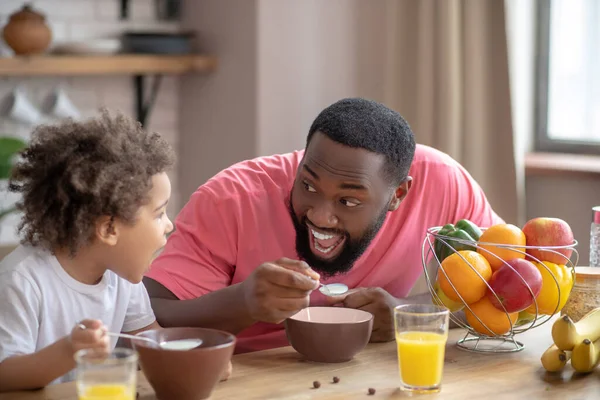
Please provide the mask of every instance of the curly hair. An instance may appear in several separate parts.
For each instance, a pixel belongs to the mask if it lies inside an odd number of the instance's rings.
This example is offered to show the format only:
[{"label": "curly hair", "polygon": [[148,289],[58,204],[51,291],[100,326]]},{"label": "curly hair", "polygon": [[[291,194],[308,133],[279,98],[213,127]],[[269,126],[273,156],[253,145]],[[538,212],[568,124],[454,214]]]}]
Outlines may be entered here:
[{"label": "curly hair", "polygon": [[175,159],[173,148],[158,134],[145,131],[139,123],[121,114],[113,116],[105,108],[99,117],[80,122],[69,119],[57,125],[42,125],[35,128],[29,146],[20,153],[20,160],[15,164],[9,183],[9,191],[21,194],[21,201],[17,203],[17,208],[24,213],[18,228],[23,243],[45,248],[52,252],[60,248],[68,249],[72,255],[92,240],[96,219],[102,216],[117,218],[131,224],[135,222],[138,209],[149,200],[148,194],[152,186],[152,176],[158,173],[165,172],[173,166]]}]

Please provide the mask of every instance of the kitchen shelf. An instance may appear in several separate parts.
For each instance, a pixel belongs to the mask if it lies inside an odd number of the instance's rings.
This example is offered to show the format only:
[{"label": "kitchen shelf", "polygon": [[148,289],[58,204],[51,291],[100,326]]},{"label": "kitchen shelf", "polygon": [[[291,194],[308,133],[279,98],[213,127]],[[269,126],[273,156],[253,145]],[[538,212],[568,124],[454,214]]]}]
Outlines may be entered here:
[{"label": "kitchen shelf", "polygon": [[193,55],[176,56],[150,55],[127,55],[91,56],[53,55],[49,56],[13,57],[0,58],[0,76],[57,76],[90,75],[105,75],[128,74],[136,75],[155,74],[181,74],[191,72],[210,72],[216,68],[217,60],[213,56]]},{"label": "kitchen shelf", "polygon": [[[103,75],[133,75],[136,100],[136,112],[138,121],[145,125],[159,89],[162,75],[167,74],[206,73],[215,70],[217,65],[217,60],[214,56],[200,55],[156,55],[119,54],[115,55],[54,55],[24,56],[0,58],[0,77],[70,76]],[[148,75],[156,75],[147,100],[144,92],[145,88],[144,79]]]},{"label": "kitchen shelf", "polygon": [[542,153],[536,152],[534,153],[529,153],[525,155],[525,171],[527,176],[565,176],[578,177],[587,176],[596,178],[600,177],[600,157],[596,155],[570,154],[560,153]]}]

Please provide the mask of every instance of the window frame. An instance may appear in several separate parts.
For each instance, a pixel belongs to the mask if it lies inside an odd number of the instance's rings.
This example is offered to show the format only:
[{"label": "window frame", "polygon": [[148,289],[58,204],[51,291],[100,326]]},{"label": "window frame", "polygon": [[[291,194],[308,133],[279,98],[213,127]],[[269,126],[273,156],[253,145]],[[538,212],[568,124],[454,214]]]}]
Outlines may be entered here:
[{"label": "window frame", "polygon": [[600,155],[600,142],[587,142],[559,139],[551,139],[548,135],[547,129],[548,121],[549,66],[550,46],[551,12],[552,0],[538,0],[536,14],[537,18],[536,37],[536,63],[535,70],[536,74],[535,103],[535,112],[534,147],[536,151],[579,154],[591,154]]}]

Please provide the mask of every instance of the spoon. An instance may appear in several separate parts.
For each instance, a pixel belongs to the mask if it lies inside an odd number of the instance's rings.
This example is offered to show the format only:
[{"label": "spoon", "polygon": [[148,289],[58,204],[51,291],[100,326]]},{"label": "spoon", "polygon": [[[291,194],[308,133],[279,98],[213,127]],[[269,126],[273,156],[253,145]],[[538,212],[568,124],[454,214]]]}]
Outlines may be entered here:
[{"label": "spoon", "polygon": [[[170,350],[190,350],[199,347],[203,343],[202,339],[195,338],[189,339],[180,339],[176,340],[166,341],[157,342],[156,340],[142,336],[131,335],[123,333],[106,332],[106,335],[113,337],[118,337],[127,338],[133,340],[142,340],[153,344],[163,349]],[[83,325],[78,323],[78,327],[85,330],[87,328]]]},{"label": "spoon", "polygon": [[319,291],[324,294],[328,296],[331,296],[331,293],[326,284],[320,283]]},{"label": "spoon", "polygon": [[340,295],[346,293],[349,289],[347,285],[340,283],[331,283],[331,284],[324,285],[326,284],[321,284],[319,291],[327,296],[333,296]]},{"label": "spoon", "polygon": [[191,339],[182,339],[158,342],[152,339],[141,336],[129,335],[130,334],[108,332],[107,333],[108,336],[128,338],[134,340],[144,340],[150,342],[163,349],[170,350],[190,350],[196,348],[202,344],[204,340],[195,338]]}]

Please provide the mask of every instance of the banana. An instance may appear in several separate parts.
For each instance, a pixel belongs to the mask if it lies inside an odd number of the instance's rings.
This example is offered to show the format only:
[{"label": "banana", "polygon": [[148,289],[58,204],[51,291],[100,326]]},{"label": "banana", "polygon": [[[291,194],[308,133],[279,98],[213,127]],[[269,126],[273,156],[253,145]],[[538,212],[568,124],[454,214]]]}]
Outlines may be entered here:
[{"label": "banana", "polygon": [[551,333],[553,341],[557,348],[564,351],[568,350],[572,350],[576,343],[580,342],[578,332],[575,324],[572,320],[568,315],[564,315],[555,321],[552,327]]},{"label": "banana", "polygon": [[554,372],[561,371],[565,366],[567,362],[571,356],[571,352],[568,351],[566,352],[557,348],[557,346],[553,344],[542,354],[541,361],[543,367],[549,372]]},{"label": "banana", "polygon": [[571,357],[571,364],[574,370],[581,373],[588,373],[594,370],[596,366],[600,363],[600,339],[593,342],[590,339],[586,339],[574,346]]},{"label": "banana", "polygon": [[565,315],[555,321],[552,327],[552,336],[554,343],[559,349],[564,351],[573,350],[576,345],[582,342],[586,338],[593,342],[600,338],[600,307],[589,312],[581,318],[578,322],[574,323],[571,318]]}]

